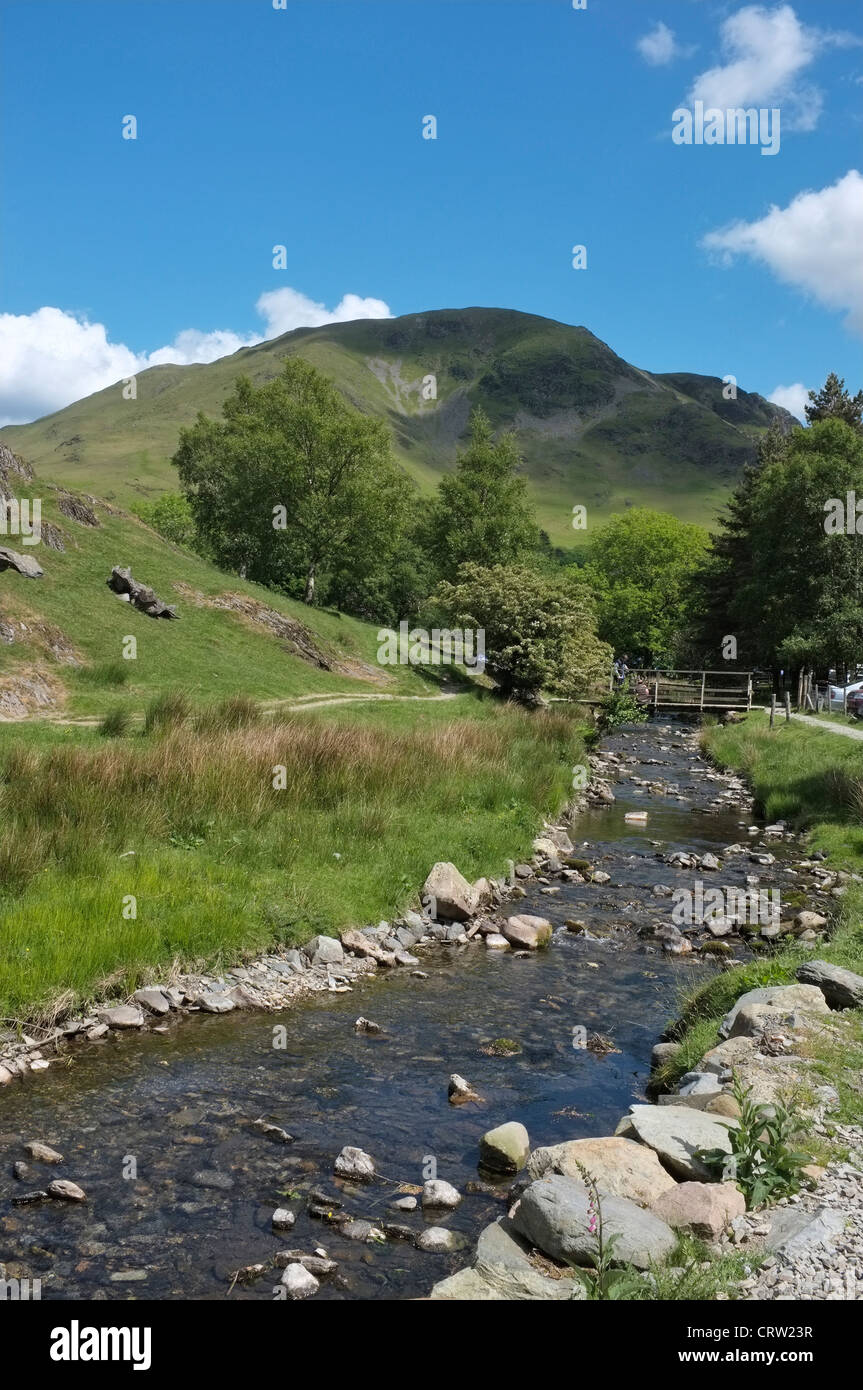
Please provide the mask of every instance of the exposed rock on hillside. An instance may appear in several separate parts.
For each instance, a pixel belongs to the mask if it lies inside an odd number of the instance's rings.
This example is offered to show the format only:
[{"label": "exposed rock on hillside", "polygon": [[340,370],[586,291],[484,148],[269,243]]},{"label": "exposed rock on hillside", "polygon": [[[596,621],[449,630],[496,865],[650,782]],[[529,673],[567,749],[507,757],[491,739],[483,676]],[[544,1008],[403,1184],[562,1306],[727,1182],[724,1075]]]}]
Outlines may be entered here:
[{"label": "exposed rock on hillside", "polygon": [[128,596],[128,600],[141,611],[154,618],[161,618],[175,619],[179,616],[173,607],[160,600],[154,590],[134,580],[130,569],[125,569],[115,566],[107,583],[114,593],[120,596]]},{"label": "exposed rock on hillside", "polygon": [[39,578],[43,576],[44,572],[34,558],[29,555],[24,555],[4,546],[0,546],[0,572],[10,568],[26,578]]}]

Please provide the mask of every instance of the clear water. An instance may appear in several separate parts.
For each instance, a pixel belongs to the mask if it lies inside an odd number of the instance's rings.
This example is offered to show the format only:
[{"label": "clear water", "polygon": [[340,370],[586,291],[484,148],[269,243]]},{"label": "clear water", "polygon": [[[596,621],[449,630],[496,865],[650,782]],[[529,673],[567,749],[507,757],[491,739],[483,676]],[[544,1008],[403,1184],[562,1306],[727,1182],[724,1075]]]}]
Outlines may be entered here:
[{"label": "clear water", "polygon": [[[454,1213],[392,1212],[396,1183],[422,1183],[431,1157],[440,1176],[461,1189],[477,1177],[478,1140],[484,1131],[509,1119],[525,1123],[533,1146],[610,1132],[632,1101],[643,1098],[651,1050],[671,1012],[677,988],[705,968],[688,959],[670,961],[635,935],[639,923],[668,917],[670,900],[651,897],[652,884],[684,885],[691,875],[660,863],[648,839],[699,852],[745,838],[738,811],[708,817],[689,810],[716,796],[717,784],[689,776],[690,751],[659,746],[681,737],[652,726],[608,739],[605,746],[665,762],[625,770],[679,783],[685,802],[645,796],[622,780],[614,806],[584,814],[571,837],[613,877],[609,885],[565,885],[559,896],[545,897],[536,886],[508,911],[540,912],[560,927],[548,952],[520,957],[474,945],[425,952],[425,981],[401,971],[364,980],[350,994],[318,996],[281,1015],[239,1013],[176,1023],[166,1034],[120,1035],[77,1049],[71,1069],[59,1067],[0,1093],[0,1257],[9,1274],[42,1278],[42,1299],[225,1298],[232,1270],[270,1260],[279,1249],[323,1247],[339,1263],[340,1277],[322,1284],[318,1299],[414,1298],[467,1260],[465,1254],[432,1255],[396,1239],[381,1245],[352,1241],[308,1214],[309,1192],[321,1188],[364,1219],[450,1226],[473,1242],[482,1226],[501,1212],[506,1190],[467,1195]],[[332,1177],[333,1159],[345,1143],[367,1149],[385,1180],[364,1188],[347,1188]],[[71,1177],[88,1193],[87,1205],[12,1206],[11,1198],[56,1176]],[[52,1144],[66,1159],[56,1170],[33,1164],[30,1181],[16,1182],[10,1170],[30,1138]],[[452,1107],[446,1097],[450,1073],[467,1076],[483,1103]],[[576,1026],[610,1037],[616,1050],[603,1056],[572,1045]],[[259,1281],[231,1292],[232,1299],[271,1299],[280,1271],[270,1269]],[[250,1126],[264,1116],[295,1136],[291,1145],[275,1143]],[[572,915],[609,934],[598,940],[571,935],[561,925]],[[271,1214],[283,1204],[298,1213],[293,1232],[273,1234]],[[489,1056],[483,1046],[500,1037],[515,1039],[521,1050],[514,1056]],[[361,1014],[383,1025],[383,1036],[356,1035],[353,1021]],[[623,814],[634,807],[650,811],[646,828],[625,823]],[[749,865],[731,860],[722,882],[740,882]],[[273,1028],[286,1028],[287,1048],[273,1048]]]}]

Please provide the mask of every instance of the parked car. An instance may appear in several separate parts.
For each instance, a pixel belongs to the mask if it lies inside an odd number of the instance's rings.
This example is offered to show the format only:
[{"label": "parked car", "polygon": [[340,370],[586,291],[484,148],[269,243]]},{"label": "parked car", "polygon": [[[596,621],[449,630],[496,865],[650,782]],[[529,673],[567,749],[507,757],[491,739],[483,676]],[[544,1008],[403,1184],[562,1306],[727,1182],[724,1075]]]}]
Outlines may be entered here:
[{"label": "parked car", "polygon": [[863,689],[858,689],[848,696],[846,704],[847,712],[857,718],[863,718]]}]

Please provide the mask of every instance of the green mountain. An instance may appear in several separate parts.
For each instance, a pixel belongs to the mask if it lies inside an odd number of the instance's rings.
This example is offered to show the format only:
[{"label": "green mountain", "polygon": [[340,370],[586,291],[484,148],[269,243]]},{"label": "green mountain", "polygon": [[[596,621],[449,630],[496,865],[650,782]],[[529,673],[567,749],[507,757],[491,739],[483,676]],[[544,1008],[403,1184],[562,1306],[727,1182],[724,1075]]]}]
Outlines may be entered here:
[{"label": "green mountain", "polygon": [[738,389],[737,400],[723,401],[720,379],[684,373],[652,374],[626,362],[586,329],[510,310],[466,308],[300,329],[206,365],[152,367],[137,377],[137,400],[125,400],[119,383],[29,425],[5,427],[0,437],[45,479],[128,506],[177,486],[170,462],[181,426],[192,422],[199,410],[214,416],[239,373],[258,383],[277,374],[281,359],[296,352],[328,374],[356,407],[389,420],[398,457],[425,493],[453,463],[473,405],[482,404],[498,428],[516,428],[540,522],[556,543],[567,547],[583,541],[584,533],[571,530],[573,506],[586,506],[590,527],[631,505],[649,506],[708,524],[754,451],[757,439],[775,416],[792,425],[794,417],[758,396]]}]

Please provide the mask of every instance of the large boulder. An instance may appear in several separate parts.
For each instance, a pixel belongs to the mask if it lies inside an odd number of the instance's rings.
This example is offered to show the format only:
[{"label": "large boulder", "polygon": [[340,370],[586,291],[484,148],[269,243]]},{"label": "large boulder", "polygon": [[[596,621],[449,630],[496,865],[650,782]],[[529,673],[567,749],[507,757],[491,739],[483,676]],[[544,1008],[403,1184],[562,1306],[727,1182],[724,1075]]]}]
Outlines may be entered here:
[{"label": "large boulder", "polygon": [[527,1166],[527,1174],[534,1181],[552,1172],[583,1181],[578,1165],[582,1165],[594,1179],[600,1194],[626,1198],[644,1207],[652,1207],[662,1194],[676,1186],[675,1181],[663,1168],[655,1152],[641,1144],[626,1138],[609,1136],[568,1141],[557,1145],[536,1149],[530,1156]]},{"label": "large boulder", "polygon": [[465,921],[474,915],[477,906],[472,886],[451,862],[439,862],[434,865],[425,882],[423,889],[423,895],[433,900],[432,907],[433,914],[436,918],[457,921]]},{"label": "large boulder", "polygon": [[25,578],[38,578],[43,576],[44,572],[34,558],[29,555],[23,555],[4,546],[0,546],[0,571],[7,569],[12,569]]},{"label": "large boulder", "polygon": [[732,1153],[728,1126],[735,1124],[731,1120],[722,1122],[697,1109],[680,1106],[656,1106],[641,1104],[632,1106],[629,1117],[635,1136],[656,1153],[663,1164],[671,1173],[682,1179],[712,1180],[716,1173],[696,1156],[697,1151],[718,1149],[727,1154]]},{"label": "large boulder", "polygon": [[685,1181],[662,1194],[653,1205],[653,1212],[675,1230],[686,1232],[702,1239],[716,1240],[735,1217],[744,1215],[746,1208],[745,1199],[741,1191],[732,1182],[708,1183]]},{"label": "large boulder", "polygon": [[135,580],[130,569],[114,566],[107,583],[112,592],[125,599],[141,611],[154,618],[177,619],[178,615],[174,607],[161,601],[153,589]]},{"label": "large boulder", "polygon": [[846,969],[822,960],[815,959],[804,962],[796,971],[796,977],[802,984],[814,987],[820,990],[828,1006],[834,1009],[857,1008],[863,1007],[863,976]]},{"label": "large boulder", "polygon": [[546,918],[530,915],[514,915],[504,921],[501,927],[501,933],[511,945],[524,949],[536,950],[549,944],[552,934],[552,925]]},{"label": "large boulder", "polygon": [[829,1011],[821,990],[813,985],[798,984],[783,986],[769,986],[753,989],[740,996],[721,1022],[719,1030],[721,1037],[725,1038],[735,1035],[735,1024],[740,1010],[755,1004],[768,1005],[774,1014],[788,1015],[797,1013],[824,1014]]},{"label": "large boulder", "polygon": [[516,1122],[507,1122],[486,1133],[480,1140],[480,1164],[486,1168],[498,1173],[515,1173],[521,1170],[527,1161],[530,1149],[528,1132],[523,1124]]},{"label": "large boulder", "polygon": [[[526,1240],[552,1258],[580,1265],[592,1265],[597,1249],[597,1236],[591,1229],[595,1224],[590,1192],[584,1184],[562,1175],[550,1175],[528,1186],[514,1212],[513,1223],[515,1230]],[[608,1196],[601,1198],[603,1226],[606,1237],[615,1233],[619,1238],[613,1247],[614,1263],[631,1263],[642,1269],[669,1254],[676,1244],[676,1238],[670,1227],[654,1214],[623,1198]]]},{"label": "large boulder", "polygon": [[431,1295],[432,1300],[453,1299],[472,1301],[507,1300],[557,1300],[586,1297],[581,1283],[569,1277],[554,1277],[542,1273],[530,1263],[530,1247],[515,1233],[511,1220],[505,1217],[483,1229],[479,1237],[474,1267],[457,1273],[433,1287]]}]

